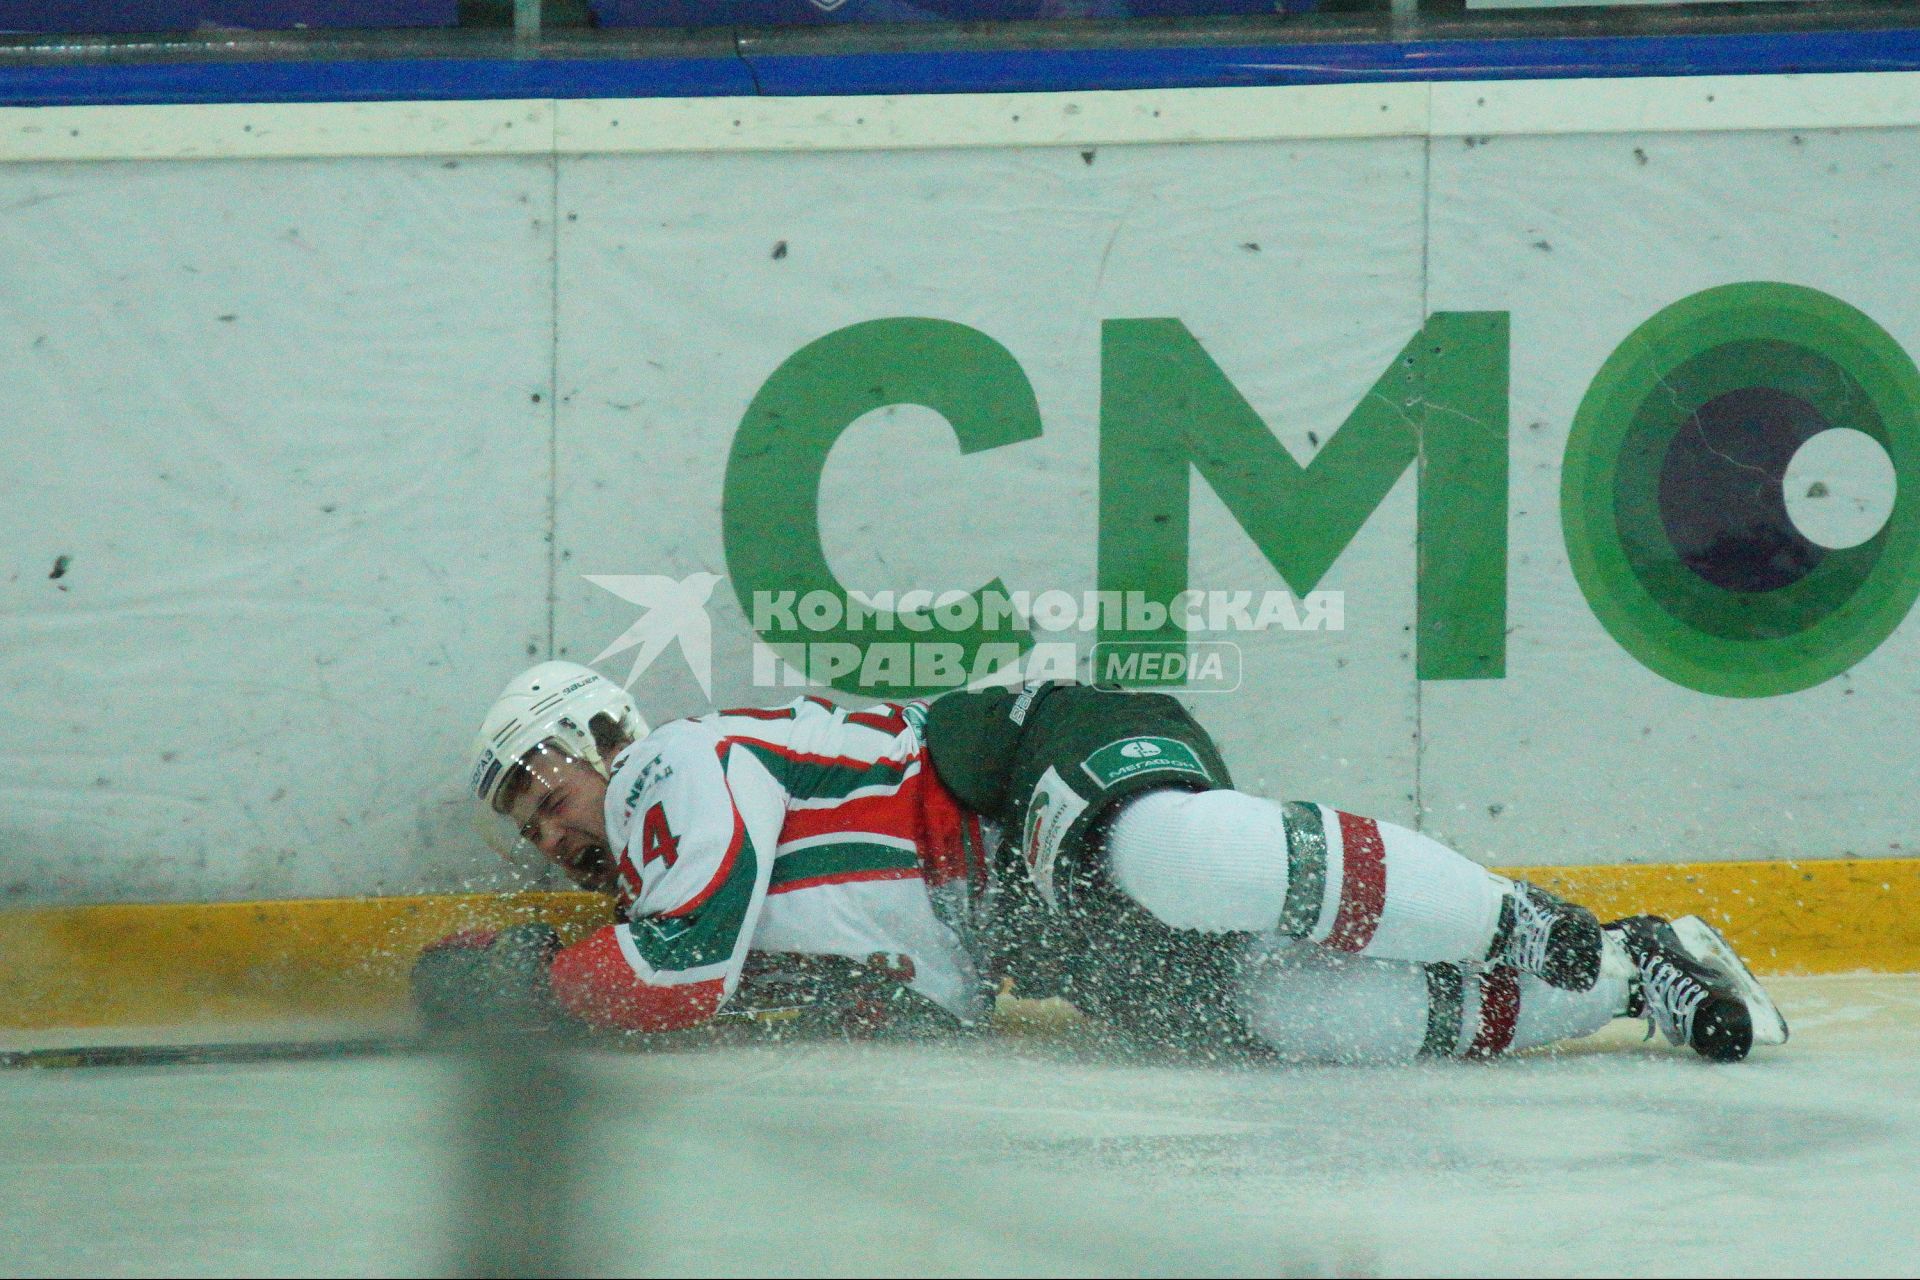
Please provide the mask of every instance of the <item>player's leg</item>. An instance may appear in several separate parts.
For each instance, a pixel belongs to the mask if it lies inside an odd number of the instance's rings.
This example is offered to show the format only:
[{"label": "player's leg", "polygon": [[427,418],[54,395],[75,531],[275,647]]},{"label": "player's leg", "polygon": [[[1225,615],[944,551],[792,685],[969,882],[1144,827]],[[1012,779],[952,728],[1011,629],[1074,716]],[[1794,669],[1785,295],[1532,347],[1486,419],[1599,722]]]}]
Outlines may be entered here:
[{"label": "player's leg", "polygon": [[1405,1062],[1422,1057],[1487,1057],[1588,1035],[1628,1012],[1629,980],[1609,975],[1584,992],[1567,992],[1507,968],[1481,969],[1451,965],[1420,965],[1344,956],[1292,940],[1273,939],[1260,942],[1240,976],[1240,1011],[1247,1027],[1285,1061],[1365,1063]]},{"label": "player's leg", "polygon": [[1314,804],[1278,803],[1228,790],[1196,792],[1162,789],[1126,800],[1108,824],[1105,844],[1112,877],[1122,890],[1175,929],[1275,931],[1343,952],[1382,960],[1503,963],[1567,989],[1588,990],[1598,976],[1604,946],[1598,922],[1589,912],[1491,872],[1422,833]]},{"label": "player's leg", "polygon": [[1108,883],[1173,929],[1220,933],[1277,930],[1344,952],[1414,962],[1503,962],[1574,990],[1591,988],[1600,967],[1603,937],[1592,914],[1497,876],[1422,834],[1311,804],[1279,804],[1232,791],[1226,765],[1205,730],[1171,697],[1066,684],[946,695],[931,706],[926,727],[930,753],[941,780],[968,806],[996,818],[1012,836],[1033,888],[1049,906],[1075,915],[1076,900],[1095,901]]}]

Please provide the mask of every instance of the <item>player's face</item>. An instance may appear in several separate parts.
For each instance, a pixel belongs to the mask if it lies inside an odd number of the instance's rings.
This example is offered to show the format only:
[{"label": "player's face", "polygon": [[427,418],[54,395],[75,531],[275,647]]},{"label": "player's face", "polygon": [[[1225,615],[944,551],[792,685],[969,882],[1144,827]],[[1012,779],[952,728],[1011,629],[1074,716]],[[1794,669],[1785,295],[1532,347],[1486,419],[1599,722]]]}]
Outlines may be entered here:
[{"label": "player's face", "polygon": [[564,757],[548,757],[532,769],[532,781],[508,808],[509,817],[519,826],[521,836],[555,864],[580,888],[595,892],[612,892],[617,875],[607,841],[604,811],[606,781],[586,762]]}]

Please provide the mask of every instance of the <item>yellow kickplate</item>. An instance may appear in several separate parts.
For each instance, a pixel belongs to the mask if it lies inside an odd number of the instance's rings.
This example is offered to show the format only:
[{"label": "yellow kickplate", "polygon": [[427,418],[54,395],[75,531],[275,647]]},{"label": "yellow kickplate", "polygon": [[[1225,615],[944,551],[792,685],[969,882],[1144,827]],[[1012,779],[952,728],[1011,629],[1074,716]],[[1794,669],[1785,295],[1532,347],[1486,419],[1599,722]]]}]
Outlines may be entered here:
[{"label": "yellow kickplate", "polygon": [[[570,942],[611,918],[607,899],[576,892],[42,908],[0,913],[0,1026],[23,1028],[265,1018],[387,1016],[405,1004],[407,972],[422,947],[454,931],[545,919]],[[1698,914],[1719,926],[1759,973],[1904,972],[1920,969],[1920,859],[1534,868],[1510,871],[1612,918],[1633,913]]]},{"label": "yellow kickplate", "polygon": [[546,920],[571,942],[612,917],[608,899],[582,893],[531,893],[184,904],[111,905],[34,909],[0,913],[0,969],[8,979],[0,994],[0,1027],[72,1027],[267,1018],[379,1016],[389,1014],[406,1001],[408,971],[423,947],[456,931]]},{"label": "yellow kickplate", "polygon": [[1773,861],[1511,869],[1507,872],[1595,910],[1605,920],[1632,914],[1699,915],[1720,929],[1757,974],[1822,974],[1860,971],[1909,972],[1920,970],[1920,859]]}]

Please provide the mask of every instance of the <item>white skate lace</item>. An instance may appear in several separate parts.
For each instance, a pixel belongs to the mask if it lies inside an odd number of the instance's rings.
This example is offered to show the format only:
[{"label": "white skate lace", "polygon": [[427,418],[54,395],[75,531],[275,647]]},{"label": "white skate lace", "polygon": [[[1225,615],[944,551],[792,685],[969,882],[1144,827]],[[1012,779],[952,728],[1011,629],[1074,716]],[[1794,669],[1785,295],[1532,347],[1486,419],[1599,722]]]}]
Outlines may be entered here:
[{"label": "white skate lace", "polygon": [[1676,1046],[1690,1043],[1694,1014],[1709,993],[1700,982],[1670,963],[1655,961],[1642,974],[1641,983],[1644,1006],[1648,1016],[1650,1036],[1655,1025]]},{"label": "white skate lace", "polygon": [[1545,968],[1552,927],[1556,919],[1551,911],[1542,909],[1534,899],[1530,886],[1521,884],[1514,895],[1515,913],[1514,930],[1507,947],[1505,959],[1509,964],[1525,973],[1539,975]]}]

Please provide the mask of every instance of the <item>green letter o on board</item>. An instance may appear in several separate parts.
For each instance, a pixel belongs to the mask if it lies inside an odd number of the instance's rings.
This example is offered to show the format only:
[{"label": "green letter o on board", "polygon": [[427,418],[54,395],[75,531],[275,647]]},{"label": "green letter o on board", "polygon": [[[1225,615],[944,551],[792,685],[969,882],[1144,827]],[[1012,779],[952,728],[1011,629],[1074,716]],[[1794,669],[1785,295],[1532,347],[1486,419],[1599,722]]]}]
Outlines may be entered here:
[{"label": "green letter o on board", "polygon": [[[1776,283],[1742,283],[1698,292],[1662,310],[1635,330],[1604,363],[1577,410],[1562,473],[1562,525],[1574,575],[1597,618],[1618,643],[1649,669],[1686,687],[1722,696],[1759,697],[1803,690],[1846,670],[1875,649],[1902,621],[1920,590],[1920,493],[1906,480],[1920,476],[1920,372],[1899,345],[1865,314],[1818,290]],[[1833,550],[1808,541],[1788,518],[1782,479],[1789,459],[1808,439],[1834,427],[1863,431],[1886,451],[1899,486],[1889,518],[1876,534],[1856,546]]]}]

